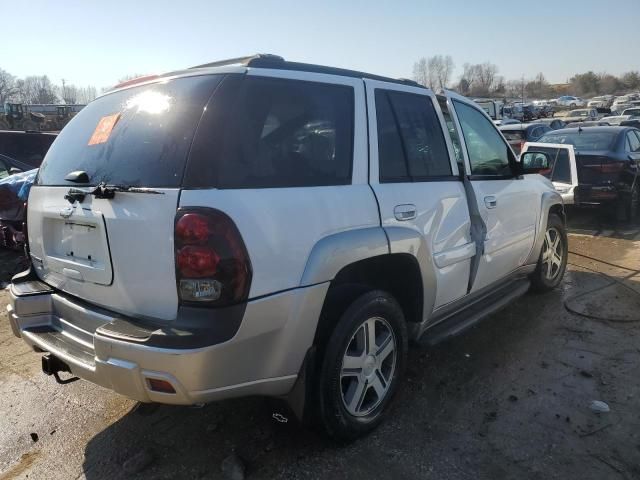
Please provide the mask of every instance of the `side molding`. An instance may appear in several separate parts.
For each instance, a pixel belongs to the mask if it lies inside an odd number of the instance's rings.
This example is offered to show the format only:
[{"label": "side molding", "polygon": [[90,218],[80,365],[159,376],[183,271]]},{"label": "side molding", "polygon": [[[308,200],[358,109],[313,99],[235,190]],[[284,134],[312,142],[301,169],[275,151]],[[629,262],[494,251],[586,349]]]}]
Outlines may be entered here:
[{"label": "side molding", "polygon": [[384,230],[378,226],[346,231],[327,236],[316,243],[309,256],[299,286],[308,286],[332,280],[343,267],[361,260],[390,253],[387,237]]},{"label": "side molding", "polygon": [[555,205],[560,205],[564,208],[563,200],[560,194],[555,191],[547,191],[542,194],[541,202],[539,223],[536,232],[536,236],[532,250],[525,264],[536,264],[538,260],[543,244],[550,209]]}]

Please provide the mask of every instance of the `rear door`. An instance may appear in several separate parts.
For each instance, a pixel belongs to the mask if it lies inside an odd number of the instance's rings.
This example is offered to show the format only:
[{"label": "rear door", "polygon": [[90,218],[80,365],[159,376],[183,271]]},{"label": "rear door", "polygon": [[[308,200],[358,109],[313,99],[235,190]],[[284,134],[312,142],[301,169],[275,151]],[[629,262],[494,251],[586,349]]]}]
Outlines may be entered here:
[{"label": "rear door", "polygon": [[444,135],[446,125],[433,93],[425,89],[365,79],[368,101],[371,167],[369,180],[379,202],[381,220],[391,238],[392,252],[395,247],[393,233],[405,228],[423,236],[426,251],[415,252],[426,266],[432,264],[436,277],[436,296],[433,307],[438,307],[460,298],[467,293],[471,259],[475,253],[475,246],[470,237],[470,219],[466,196],[455,159],[455,152],[448,136]]},{"label": "rear door", "polygon": [[[88,302],[131,316],[167,320],[175,318],[178,306],[175,275],[173,244],[174,222],[183,174],[190,145],[206,103],[223,76],[210,75],[188,77],[124,89],[102,96],[83,109],[64,129],[48,152],[29,197],[28,225],[31,256],[39,277],[52,286]],[[115,193],[113,198],[102,198],[86,193],[102,182],[109,184],[148,188],[157,193]],[[90,181],[81,184],[66,179],[69,173],[84,171]]]},{"label": "rear door", "polygon": [[542,174],[551,180],[555,188],[561,195],[565,204],[570,205],[574,204],[574,190],[578,183],[576,160],[575,153],[573,145],[567,144],[553,144],[532,142],[528,142],[523,147],[522,154],[530,150],[545,152],[550,155],[551,163],[549,172],[543,172]]},{"label": "rear door", "polygon": [[479,109],[462,97],[455,96],[451,99],[461,137],[466,164],[466,172],[474,190],[478,207],[486,226],[484,249],[471,291],[477,291],[503,278],[524,264],[533,246],[540,205],[540,197],[536,181],[527,176],[517,177],[514,173],[515,157],[505,140],[487,116]]}]

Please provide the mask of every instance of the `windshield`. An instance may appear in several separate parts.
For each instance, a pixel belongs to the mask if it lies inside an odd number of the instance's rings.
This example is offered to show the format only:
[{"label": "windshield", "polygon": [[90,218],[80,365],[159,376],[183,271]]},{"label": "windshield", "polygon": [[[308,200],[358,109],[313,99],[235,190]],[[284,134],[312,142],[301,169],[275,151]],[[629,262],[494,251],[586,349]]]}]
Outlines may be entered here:
[{"label": "windshield", "polygon": [[537,141],[544,143],[571,144],[577,150],[585,151],[592,150],[609,150],[611,147],[618,132],[589,132],[585,131],[579,132],[569,132],[565,133],[556,131],[545,135]]},{"label": "windshield", "polygon": [[37,185],[60,186],[73,184],[64,179],[71,171],[85,171],[89,176],[91,185],[102,183],[140,187],[175,188],[180,187],[188,150],[206,103],[222,75],[188,77],[121,90],[99,98],[80,111],[62,131],[46,155],[39,172]]}]

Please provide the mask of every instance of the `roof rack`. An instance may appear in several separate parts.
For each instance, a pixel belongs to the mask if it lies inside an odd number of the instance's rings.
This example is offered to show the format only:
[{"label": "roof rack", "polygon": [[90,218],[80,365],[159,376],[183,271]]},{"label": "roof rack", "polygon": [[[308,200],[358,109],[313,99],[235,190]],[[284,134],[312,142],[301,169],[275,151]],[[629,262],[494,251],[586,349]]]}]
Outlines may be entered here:
[{"label": "roof rack", "polygon": [[189,69],[216,67],[232,65],[237,65],[254,68],[265,68],[319,73],[357,78],[364,78],[381,81],[406,85],[421,88],[428,88],[412,80],[408,79],[396,79],[353,70],[298,62],[294,62],[286,61],[283,57],[272,54],[257,54],[249,56],[240,57],[208,63],[191,67]]},{"label": "roof rack", "polygon": [[280,56],[271,54],[256,54],[248,56],[239,57],[218,61],[190,67],[190,69],[201,68],[217,67],[230,65],[255,66],[262,66],[255,64],[262,63],[266,63],[281,64],[285,63],[284,58]]}]

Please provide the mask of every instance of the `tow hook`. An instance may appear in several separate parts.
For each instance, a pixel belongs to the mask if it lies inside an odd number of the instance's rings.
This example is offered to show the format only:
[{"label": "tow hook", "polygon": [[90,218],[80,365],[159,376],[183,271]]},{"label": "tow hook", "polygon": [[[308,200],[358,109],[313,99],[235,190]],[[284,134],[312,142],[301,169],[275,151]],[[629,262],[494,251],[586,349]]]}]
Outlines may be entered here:
[{"label": "tow hook", "polygon": [[72,377],[64,380],[59,377],[59,372],[66,372],[71,373],[69,366],[61,360],[49,353],[42,356],[42,367],[43,373],[50,376],[53,375],[57,383],[64,385],[71,383],[79,379],[79,377]]}]

